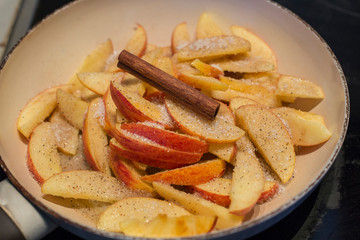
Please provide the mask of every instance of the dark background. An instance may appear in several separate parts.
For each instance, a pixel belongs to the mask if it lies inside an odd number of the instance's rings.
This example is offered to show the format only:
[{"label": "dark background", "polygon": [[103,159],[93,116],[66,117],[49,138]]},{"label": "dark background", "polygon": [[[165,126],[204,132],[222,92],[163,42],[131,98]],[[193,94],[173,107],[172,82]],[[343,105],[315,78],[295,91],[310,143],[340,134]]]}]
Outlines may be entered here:
[{"label": "dark background", "polygon": [[[304,202],[284,219],[263,232],[251,238],[252,240],[265,239],[360,239],[360,153],[360,129],[359,112],[357,106],[360,102],[360,66],[359,62],[360,54],[360,0],[278,0],[277,2],[295,13],[313,27],[328,44],[335,54],[343,69],[349,87],[351,108],[351,114],[348,132],[342,148],[335,162],[320,184]],[[42,19],[71,0],[59,0],[53,1],[39,0],[31,25],[35,25]],[[81,239],[61,228],[58,228],[44,238],[44,240],[69,239]],[[0,180],[7,178],[0,168]]]}]

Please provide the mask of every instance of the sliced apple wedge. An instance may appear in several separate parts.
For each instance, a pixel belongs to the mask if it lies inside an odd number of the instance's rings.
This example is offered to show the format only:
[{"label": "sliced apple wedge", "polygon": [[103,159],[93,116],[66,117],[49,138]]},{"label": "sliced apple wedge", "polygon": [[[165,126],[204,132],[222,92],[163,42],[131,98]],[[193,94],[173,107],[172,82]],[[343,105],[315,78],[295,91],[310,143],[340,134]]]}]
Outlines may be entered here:
[{"label": "sliced apple wedge", "polygon": [[79,79],[79,80],[85,87],[99,95],[104,95],[110,84],[110,80],[121,77],[125,74],[121,72],[116,73],[100,72],[84,72],[82,73],[78,73],[77,75]]},{"label": "sliced apple wedge", "polygon": [[148,221],[137,219],[130,218],[122,220],[120,223],[120,228],[126,235],[142,237],[155,237],[164,238],[185,237],[189,237],[210,232],[213,228],[216,222],[216,217],[212,216],[189,215],[181,216],[169,217],[165,214],[161,214]]},{"label": "sliced apple wedge", "polygon": [[164,125],[171,129],[173,124],[164,106],[160,104],[156,104],[151,102],[147,100],[140,94],[139,90],[134,90],[132,84],[133,86],[133,81],[130,82],[118,80],[111,81],[110,88],[111,95],[114,102],[117,107],[124,116],[130,120],[135,121],[147,121],[156,122]]},{"label": "sliced apple wedge", "polygon": [[151,185],[145,182],[140,178],[145,175],[146,175],[146,171],[141,171],[134,166],[131,161],[127,160],[128,159],[123,158],[116,154],[110,154],[110,160],[109,164],[115,176],[120,180],[125,183],[126,186],[134,190],[142,190],[147,191],[154,194],[154,190]]},{"label": "sliced apple wedge", "polygon": [[250,43],[246,40],[242,38],[235,36],[225,35],[220,36],[216,36],[207,38],[199,39],[189,44],[183,48],[176,54],[177,58],[180,62],[193,60],[198,59],[205,61],[224,56],[229,55],[244,53],[248,52],[251,48]]},{"label": "sliced apple wedge", "polygon": [[221,159],[227,162],[231,163],[235,156],[236,152],[236,147],[235,143],[212,143],[210,144],[209,145],[209,152],[215,155]]},{"label": "sliced apple wedge", "polygon": [[260,198],[258,199],[258,203],[262,203],[267,201],[269,200],[278,192],[279,188],[279,183],[275,181],[265,181],[264,189],[262,193],[261,194]]},{"label": "sliced apple wedge", "polygon": [[74,127],[66,121],[66,119],[61,115],[60,111],[56,110],[55,110],[51,116],[50,119],[54,132],[54,136],[58,146],[58,149],[62,152],[68,155],[75,155],[77,151],[79,144],[79,129],[78,129]]},{"label": "sliced apple wedge", "polygon": [[35,179],[41,184],[50,177],[62,171],[62,168],[60,162],[60,156],[57,150],[57,145],[54,134],[53,129],[52,123],[47,122],[43,122],[34,129],[33,133],[30,138],[27,151],[28,151],[27,161],[29,169]]},{"label": "sliced apple wedge", "polygon": [[318,86],[314,83],[307,80],[302,79],[298,77],[286,75],[283,75],[279,77],[278,86],[276,91],[276,95],[280,97],[282,101],[289,102],[294,102],[296,98],[324,99],[324,93],[321,87]]},{"label": "sliced apple wedge", "polygon": [[136,29],[131,38],[126,44],[125,49],[126,50],[139,57],[143,56],[145,54],[147,45],[147,35],[146,31],[142,25],[138,24],[137,23]]},{"label": "sliced apple wedge", "polygon": [[236,157],[235,158],[235,165],[233,171],[230,196],[231,202],[229,209],[230,212],[237,215],[242,216],[249,212],[257,202],[260,197],[262,192],[264,189],[265,180],[264,177],[263,170],[256,155],[251,142],[245,134],[240,140],[238,140]]},{"label": "sliced apple wedge", "polygon": [[88,103],[82,100],[67,92],[60,89],[58,89],[56,93],[56,102],[57,100],[59,110],[69,123],[73,126],[79,129],[83,129],[83,123],[86,111],[87,111],[88,107]]},{"label": "sliced apple wedge", "polygon": [[154,159],[158,159],[159,161],[175,163],[180,164],[188,164],[198,162],[202,156],[202,153],[182,151],[163,146],[145,137],[135,134],[129,132],[122,129],[118,127],[113,133],[114,137],[121,145],[130,150],[137,152],[142,155],[150,157]]},{"label": "sliced apple wedge", "polygon": [[130,218],[148,221],[154,218],[160,214],[166,214],[170,217],[179,216],[190,215],[190,213],[183,208],[176,205],[163,200],[159,200],[154,198],[140,197],[135,197],[131,198],[123,199],[113,204],[106,209],[101,215],[97,223],[97,228],[102,230],[114,232],[121,232],[120,225],[119,223],[124,220]]},{"label": "sliced apple wedge", "polygon": [[267,72],[272,71],[275,69],[274,65],[270,62],[259,59],[259,57],[250,57],[241,55],[239,56],[232,57],[234,56],[232,56],[214,60],[209,63],[216,65],[224,71],[238,73],[250,73]]},{"label": "sliced apple wedge", "polygon": [[251,43],[251,50],[249,53],[250,56],[263,58],[265,61],[269,61],[271,63],[275,66],[275,71],[277,68],[277,60],[276,56],[274,52],[265,41],[258,36],[250,30],[240,26],[231,26],[231,28],[230,29],[233,35],[241,37],[247,40]]},{"label": "sliced apple wedge", "polygon": [[206,76],[208,76],[219,79],[219,76],[225,75],[222,69],[220,67],[216,66],[216,67],[203,62],[198,59],[196,59],[190,63],[195,68],[197,69]]},{"label": "sliced apple wedge", "polygon": [[220,90],[224,91],[224,90],[228,89],[229,86],[225,83],[224,83],[213,77],[190,74],[179,72],[179,74],[178,79],[182,81],[195,88],[202,89]]},{"label": "sliced apple wedge", "polygon": [[198,21],[196,28],[196,38],[199,39],[211,37],[215,36],[219,36],[224,35],[223,29],[220,27],[209,13],[202,13]]},{"label": "sliced apple wedge", "polygon": [[41,189],[42,193],[66,198],[85,199],[106,202],[113,202],[132,197],[137,197],[148,194],[148,193],[136,191],[136,192],[129,189],[121,182],[119,182],[116,178],[98,171],[79,170],[77,171],[69,171],[56,174],[51,177],[44,182]]},{"label": "sliced apple wedge", "polygon": [[135,151],[131,151],[131,150],[125,148],[121,145],[114,138],[110,140],[110,145],[111,150],[120,156],[129,160],[148,165],[154,167],[164,169],[173,169],[181,167],[185,166],[182,164],[171,162],[160,161],[160,160],[156,158],[152,158],[147,155],[141,154]]},{"label": "sliced apple wedge", "polygon": [[57,105],[56,99],[56,95],[57,89],[61,89],[66,90],[72,85],[61,85],[63,86],[58,86],[47,89],[45,91],[41,92],[29,101],[24,107],[21,111],[18,117],[17,122],[17,128],[20,133],[27,138],[29,138],[33,130],[37,126],[47,118],[53,112]]},{"label": "sliced apple wedge", "polygon": [[253,100],[249,98],[241,97],[237,97],[230,100],[229,105],[230,109],[234,112],[240,107],[244,105],[256,104],[260,104],[254,100]]},{"label": "sliced apple wedge", "polygon": [[190,39],[186,22],[184,22],[179,24],[174,28],[174,29],[172,33],[171,40],[171,49],[173,54],[177,52],[189,43]]},{"label": "sliced apple wedge", "polygon": [[293,175],[295,164],[295,153],[291,138],[280,118],[269,110],[259,105],[246,105],[236,109],[236,118],[241,127],[247,132],[250,138],[260,153],[278,176],[281,180],[284,183],[288,182]]},{"label": "sliced apple wedge", "polygon": [[161,145],[165,147],[168,147],[176,150],[190,152],[204,153],[208,151],[209,148],[207,143],[199,138],[167,130],[160,128],[162,127],[155,124],[151,125],[142,123],[125,123],[121,125],[121,129],[134,134],[144,137]]},{"label": "sliced apple wedge", "polygon": [[203,198],[217,204],[228,208],[231,202],[230,198],[231,186],[231,179],[223,178],[216,178],[206,183],[192,186],[191,187],[192,192],[196,192],[198,194]]},{"label": "sliced apple wedge", "polygon": [[153,181],[160,182],[169,184],[180,185],[195,185],[204,183],[221,176],[224,174],[226,167],[226,162],[217,158],[216,160],[210,160],[205,162],[194,164],[184,167],[160,172],[150,175],[146,175],[140,178],[143,180],[150,182],[155,182]]},{"label": "sliced apple wedge", "polygon": [[169,185],[158,182],[153,182],[153,186],[158,193],[164,198],[169,201],[178,204],[183,207],[190,212],[197,215],[216,216],[218,217],[216,224],[215,229],[225,229],[236,226],[241,225],[244,217],[234,215],[230,213],[228,209],[199,197],[192,194],[186,193],[176,189]]},{"label": "sliced apple wedge", "polygon": [[209,142],[222,143],[234,142],[240,138],[244,133],[244,131],[235,125],[224,120],[221,113],[222,111],[223,105],[220,106],[220,109],[217,115],[213,121],[207,119],[196,113],[192,110],[173,100],[169,98],[165,98],[165,101],[168,112],[183,131],[191,135],[197,136]]},{"label": "sliced apple wedge", "polygon": [[103,129],[104,121],[104,104],[101,98],[96,98],[90,102],[88,110],[85,117],[82,133],[83,133],[83,143],[84,153],[89,164],[94,170],[102,172],[106,174],[111,175],[109,164],[109,151],[107,135]]},{"label": "sliced apple wedge", "polygon": [[103,96],[103,100],[105,109],[104,124],[104,130],[105,130],[107,134],[111,136],[113,130],[116,126],[116,124],[120,124],[127,121],[127,119],[118,111],[116,106],[112,99],[109,87],[108,89]]},{"label": "sliced apple wedge", "polygon": [[328,128],[326,127],[324,119],[322,116],[314,113],[300,111],[293,108],[285,107],[271,109],[273,110],[271,111],[278,115],[281,119],[285,121],[285,124],[288,128],[293,144],[299,146],[310,146],[319,144],[324,142],[328,140],[332,135]]}]

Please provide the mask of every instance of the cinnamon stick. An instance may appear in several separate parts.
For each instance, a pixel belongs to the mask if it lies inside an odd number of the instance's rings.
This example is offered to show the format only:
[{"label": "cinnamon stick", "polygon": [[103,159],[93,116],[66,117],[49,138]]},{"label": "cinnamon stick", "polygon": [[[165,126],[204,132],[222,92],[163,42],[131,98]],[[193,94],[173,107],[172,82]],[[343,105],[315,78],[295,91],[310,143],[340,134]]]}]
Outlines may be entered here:
[{"label": "cinnamon stick", "polygon": [[144,81],[150,85],[167,94],[179,101],[186,106],[205,117],[211,120],[214,119],[219,109],[220,105],[217,101],[211,98],[192,87],[147,62],[125,50],[124,50],[119,54],[118,61],[118,67]]}]

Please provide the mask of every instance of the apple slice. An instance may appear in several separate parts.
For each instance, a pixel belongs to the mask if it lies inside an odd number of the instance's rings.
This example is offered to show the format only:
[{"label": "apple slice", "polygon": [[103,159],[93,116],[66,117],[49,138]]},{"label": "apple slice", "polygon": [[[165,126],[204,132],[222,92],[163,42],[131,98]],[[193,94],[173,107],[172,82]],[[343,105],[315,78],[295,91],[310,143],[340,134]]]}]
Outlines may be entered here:
[{"label": "apple slice", "polygon": [[255,150],[251,142],[245,134],[237,143],[237,150],[233,172],[231,186],[231,190],[230,195],[231,203],[229,207],[230,212],[237,215],[242,216],[249,212],[257,202],[260,197],[262,192],[264,188],[265,181],[262,167],[259,162],[258,158],[256,157]]},{"label": "apple slice", "polygon": [[119,111],[117,111],[117,108],[111,96],[110,90],[108,87],[108,89],[103,96],[103,100],[105,109],[104,126],[104,129],[108,135],[112,136],[111,135],[113,131],[116,127],[116,124],[120,124],[124,123],[128,121],[124,115]]},{"label": "apple slice", "polygon": [[280,97],[282,101],[289,102],[294,102],[296,98],[301,98],[320,99],[320,100],[324,98],[324,93],[321,87],[318,86],[314,83],[307,80],[302,79],[298,77],[286,75],[283,75],[279,78],[278,85],[276,92],[276,95]]},{"label": "apple slice", "polygon": [[142,25],[138,24],[137,25],[136,29],[130,40],[126,43],[125,50],[126,50],[135,55],[139,57],[143,56],[145,54],[147,45],[147,35],[146,31]]},{"label": "apple slice", "polygon": [[154,194],[154,190],[151,185],[145,182],[140,178],[146,174],[146,172],[144,171],[139,171],[141,170],[135,168],[131,161],[127,160],[128,159],[123,158],[116,154],[110,154],[110,162],[109,164],[115,176],[120,180],[125,183],[126,186],[134,190],[142,190],[147,191]]},{"label": "apple slice", "polygon": [[207,183],[191,186],[191,192],[195,192],[205,199],[212,202],[225,207],[229,207],[229,206],[231,202],[230,198],[231,186],[231,179],[223,178],[215,178]]},{"label": "apple slice", "polygon": [[293,108],[285,107],[271,109],[272,111],[280,117],[288,128],[293,144],[299,146],[310,146],[319,144],[324,142],[328,140],[332,135],[328,128],[326,127],[324,119],[322,116],[314,113],[300,111]]},{"label": "apple slice", "polygon": [[259,57],[251,57],[241,55],[237,56],[232,56],[214,60],[209,63],[216,65],[224,71],[238,73],[250,73],[267,72],[275,70],[275,69],[274,65],[270,62],[259,59]]},{"label": "apple slice", "polygon": [[60,158],[59,154],[57,150],[57,143],[54,135],[52,123],[47,122],[43,122],[35,128],[30,138],[27,151],[28,151],[27,161],[29,169],[35,179],[39,184],[43,184],[45,180],[46,180],[53,175],[63,171],[60,162]]},{"label": "apple slice", "polygon": [[75,155],[79,145],[79,130],[68,123],[58,110],[55,110],[51,116],[50,119],[54,132],[54,136],[57,143],[58,149],[62,152],[68,155]]},{"label": "apple slice", "polygon": [[212,216],[189,215],[169,217],[165,214],[161,214],[148,221],[137,219],[131,218],[125,219],[120,222],[120,228],[126,235],[142,237],[174,238],[175,237],[185,237],[194,236],[199,234],[203,234],[207,233],[211,231],[215,225],[216,221],[216,217]]},{"label": "apple slice", "polygon": [[235,143],[212,143],[210,144],[209,145],[209,152],[213,154],[223,160],[229,163],[231,163],[235,156],[236,152],[236,147]]},{"label": "apple slice", "polygon": [[140,178],[143,180],[150,182],[155,182],[153,181],[160,182],[169,184],[180,185],[195,185],[204,183],[221,176],[224,174],[226,167],[226,162],[217,158],[216,160],[211,160],[204,162],[195,164],[180,168],[160,172],[150,175],[146,175]]},{"label": "apple slice", "polygon": [[276,71],[277,67],[277,60],[276,56],[274,52],[265,41],[258,36],[250,30],[240,26],[231,26],[231,31],[233,35],[241,37],[247,40],[251,43],[251,50],[249,53],[250,56],[263,58],[264,60],[269,62],[273,64],[275,68]]},{"label": "apple slice", "polygon": [[183,131],[191,135],[197,136],[209,142],[222,143],[234,142],[240,138],[244,133],[244,131],[235,125],[224,120],[221,115],[224,107],[222,104],[217,115],[213,121],[207,119],[196,113],[192,110],[173,100],[169,98],[165,98],[165,102],[168,112]]},{"label": "apple slice", "polygon": [[143,156],[147,156],[153,159],[158,159],[159,161],[175,163],[180,164],[188,164],[197,162],[201,159],[202,153],[182,151],[163,146],[145,137],[135,134],[129,132],[122,129],[118,127],[113,133],[114,137],[121,145],[130,150],[137,152]]},{"label": "apple slice", "polygon": [[85,72],[81,73],[76,74],[78,75],[79,80],[85,87],[99,95],[104,95],[110,84],[110,81],[113,79],[122,77],[125,74],[121,72],[116,73],[100,72]]},{"label": "apple slice", "polygon": [[121,232],[119,223],[124,220],[130,218],[148,221],[154,218],[160,214],[167,214],[168,217],[190,215],[190,213],[183,208],[175,204],[170,203],[166,201],[153,198],[143,197],[133,197],[131,198],[123,199],[113,204],[106,209],[101,215],[97,223],[97,228],[102,230],[114,232]]},{"label": "apple slice", "polygon": [[185,22],[178,24],[174,29],[172,33],[171,40],[171,48],[173,55],[189,43],[190,39],[186,22]]},{"label": "apple slice", "polygon": [[63,90],[59,89],[58,89],[56,93],[56,102],[57,100],[59,110],[69,123],[73,126],[79,129],[83,129],[83,123],[85,114],[88,108],[88,103]]},{"label": "apple slice", "polygon": [[119,79],[115,81],[111,81],[110,88],[111,95],[114,102],[117,107],[124,116],[130,120],[135,121],[147,121],[156,122],[164,125],[171,129],[173,124],[165,108],[162,104],[156,104],[151,102],[147,100],[140,94],[138,90],[132,89],[132,83],[129,84],[127,81],[119,81]]},{"label": "apple slice", "polygon": [[123,183],[118,181],[116,178],[98,171],[79,170],[77,171],[69,171],[56,174],[46,180],[43,184],[41,189],[42,193],[67,198],[94,200],[104,202],[113,202],[132,197],[137,197],[148,194],[145,192],[133,191],[127,188]]},{"label": "apple slice", "polygon": [[69,83],[74,84],[73,90],[81,90],[81,98],[88,99],[96,95],[91,91],[83,86],[80,82],[77,76],[78,73],[87,72],[101,72],[105,70],[105,67],[109,58],[113,53],[113,47],[112,40],[108,39],[97,46],[83,61],[81,66],[77,69],[76,73],[70,78]]},{"label": "apple slice", "polygon": [[213,77],[190,74],[179,72],[179,74],[178,79],[182,81],[195,88],[202,89],[220,90],[224,91],[224,90],[228,89],[229,86],[225,83],[224,83]]},{"label": "apple slice", "polygon": [[84,120],[84,124],[82,132],[83,134],[83,141],[84,153],[89,164],[94,170],[102,172],[106,174],[111,175],[109,164],[109,151],[107,135],[103,129],[104,121],[104,106],[103,102],[101,98],[96,98],[90,102],[90,104]]},{"label": "apple slice", "polygon": [[195,59],[195,60],[191,62],[191,66],[192,66],[197,69],[206,76],[208,76],[219,79],[219,76],[225,75],[224,74],[223,70],[220,67],[216,66],[216,67],[203,62],[198,59]]},{"label": "apple slice", "polygon": [[61,89],[66,90],[72,85],[61,85],[63,86],[58,86],[47,89],[45,91],[41,92],[30,100],[24,107],[21,111],[18,117],[17,122],[17,128],[20,133],[27,138],[29,138],[35,127],[45,120],[53,112],[57,105],[56,99],[56,95],[57,89]]},{"label": "apple slice", "polygon": [[110,146],[111,150],[120,156],[127,159],[148,165],[154,167],[164,169],[173,169],[181,167],[185,166],[182,164],[170,162],[161,161],[155,158],[152,158],[147,155],[143,155],[138,153],[139,152],[129,150],[120,145],[114,138],[110,140]]},{"label": "apple slice", "polygon": [[191,136],[163,129],[155,124],[151,125],[142,123],[125,123],[121,125],[121,129],[134,134],[144,137],[161,145],[169,148],[181,151],[201,153],[204,153],[208,151],[208,144],[204,141],[196,137]]},{"label": "apple slice", "polygon": [[224,35],[220,36],[216,36],[207,38],[199,39],[189,44],[183,48],[176,54],[179,62],[194,60],[195,59],[199,59],[206,62],[208,60],[221,57],[228,55],[232,55],[236,54],[245,53],[249,51],[251,47],[249,42],[242,38],[235,36]]},{"label": "apple slice", "polygon": [[211,216],[217,216],[218,218],[216,224],[215,229],[224,229],[232,227],[242,225],[243,217],[232,214],[226,208],[206,200],[202,198],[176,189],[169,185],[158,182],[153,182],[153,186],[158,193],[164,198],[169,201],[180,205],[193,214]]},{"label": "apple slice", "polygon": [[230,100],[229,105],[230,109],[234,112],[240,107],[244,105],[259,104],[259,103],[254,100],[253,100],[249,98],[241,97],[237,97]]},{"label": "apple slice", "polygon": [[288,133],[284,124],[277,115],[273,113],[269,110],[259,105],[246,105],[236,109],[236,118],[241,127],[247,132],[251,140],[257,148],[260,153],[273,170],[279,177],[284,184],[289,181],[293,174],[295,165],[295,153],[291,138]]},{"label": "apple slice", "polygon": [[[217,204],[228,208],[231,202],[230,198],[231,188],[231,179],[223,178],[216,178],[203,184],[192,186],[190,187],[190,191],[199,195],[203,198]],[[257,203],[263,203],[267,201],[273,197],[278,192],[279,186],[278,182],[274,181],[265,181],[264,186],[264,190],[262,191]]]},{"label": "apple slice", "polygon": [[216,23],[212,16],[208,13],[202,13],[198,21],[196,29],[196,38],[199,39],[211,37],[215,36],[219,36],[224,35],[223,29]]}]

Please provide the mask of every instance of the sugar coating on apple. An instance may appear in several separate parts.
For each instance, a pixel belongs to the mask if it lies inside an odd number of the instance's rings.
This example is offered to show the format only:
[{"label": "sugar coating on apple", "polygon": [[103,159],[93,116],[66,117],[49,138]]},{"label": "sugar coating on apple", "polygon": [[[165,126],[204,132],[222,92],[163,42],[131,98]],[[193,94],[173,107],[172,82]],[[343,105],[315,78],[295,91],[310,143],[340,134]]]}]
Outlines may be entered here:
[{"label": "sugar coating on apple", "polygon": [[190,215],[190,213],[183,208],[175,204],[166,201],[153,198],[143,197],[133,197],[120,200],[107,208],[101,215],[97,223],[97,228],[108,231],[115,232],[119,232],[121,231],[119,223],[124,220],[128,218],[133,218],[148,221],[154,218],[160,214],[167,214],[169,217],[176,216]]},{"label": "sugar coating on apple", "polygon": [[174,29],[172,33],[171,40],[171,49],[173,54],[177,52],[182,48],[187,45],[190,41],[190,39],[186,22],[184,22],[179,24],[174,28]]},{"label": "sugar coating on apple", "polygon": [[178,102],[173,100],[169,98],[166,98],[165,101],[168,112],[177,123],[181,129],[191,135],[197,136],[209,142],[218,143],[223,143],[234,142],[240,138],[245,132],[234,124],[227,121],[222,118],[221,110],[222,104],[218,113],[214,120],[209,120],[200,115],[196,113],[192,110],[184,106]]},{"label": "sugar coating on apple", "polygon": [[74,171],[69,171],[56,174],[46,180],[43,184],[41,189],[42,193],[67,198],[83,199],[100,201],[105,202],[113,202],[132,197],[146,196],[148,193],[140,191],[132,191],[114,177],[108,175],[97,171],[78,170]]}]

